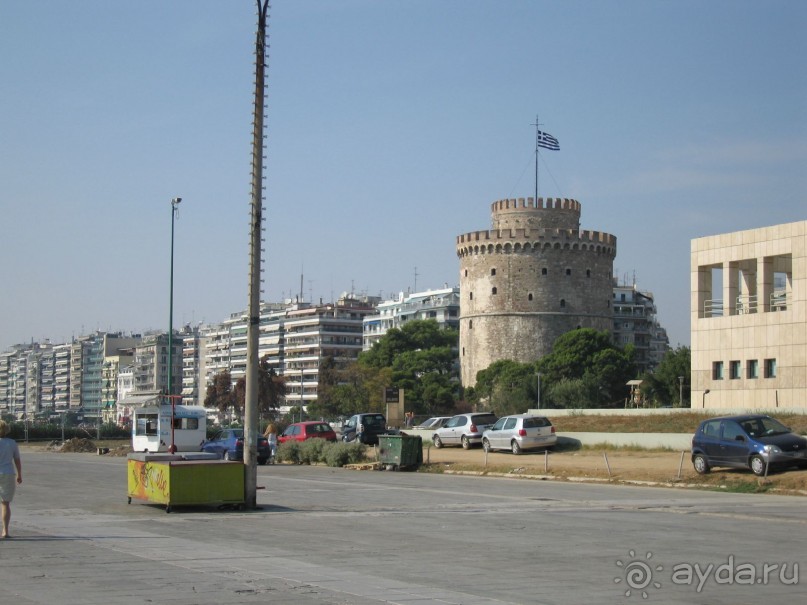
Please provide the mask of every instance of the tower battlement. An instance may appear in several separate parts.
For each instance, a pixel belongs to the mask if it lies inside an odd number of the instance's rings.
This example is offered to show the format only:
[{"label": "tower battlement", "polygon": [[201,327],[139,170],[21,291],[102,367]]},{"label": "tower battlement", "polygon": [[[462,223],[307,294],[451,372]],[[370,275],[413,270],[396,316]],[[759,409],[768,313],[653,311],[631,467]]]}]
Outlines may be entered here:
[{"label": "tower battlement", "polygon": [[[497,247],[505,245],[516,246],[523,249],[568,248],[574,250],[584,250],[589,249],[605,252],[615,256],[617,239],[614,235],[605,232],[585,230],[534,228],[535,229],[502,229],[478,231],[471,232],[457,236],[456,241],[458,257],[473,253],[483,248],[482,253],[495,251]],[[487,250],[488,245],[493,246],[494,250]]]},{"label": "tower battlement", "polygon": [[492,214],[499,212],[530,210],[538,211],[545,210],[570,210],[575,211],[579,214],[581,210],[581,204],[576,200],[569,198],[535,198],[531,197],[525,198],[511,198],[494,201],[491,205],[491,210]]},{"label": "tower battlement", "polygon": [[581,205],[577,200],[566,198],[528,198],[501,199],[491,204],[491,219],[493,229],[545,228],[566,229],[579,229],[580,223]]}]

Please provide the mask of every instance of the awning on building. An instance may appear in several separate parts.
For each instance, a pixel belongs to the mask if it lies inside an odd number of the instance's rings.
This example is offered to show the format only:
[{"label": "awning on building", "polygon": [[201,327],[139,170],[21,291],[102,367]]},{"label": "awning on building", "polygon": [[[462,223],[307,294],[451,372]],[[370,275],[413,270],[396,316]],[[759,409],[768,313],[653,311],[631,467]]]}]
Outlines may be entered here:
[{"label": "awning on building", "polygon": [[159,404],[162,396],[158,394],[141,394],[139,395],[129,395],[116,403],[120,406],[141,406],[149,404]]}]

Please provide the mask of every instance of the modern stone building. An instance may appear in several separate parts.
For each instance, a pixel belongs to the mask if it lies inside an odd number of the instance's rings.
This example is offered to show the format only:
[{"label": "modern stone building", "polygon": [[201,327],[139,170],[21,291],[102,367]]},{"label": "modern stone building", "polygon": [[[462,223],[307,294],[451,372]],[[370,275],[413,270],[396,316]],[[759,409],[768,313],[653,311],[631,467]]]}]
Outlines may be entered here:
[{"label": "modern stone building", "polygon": [[691,241],[691,342],[692,406],[696,408],[741,408],[758,409],[784,407],[804,407],[807,403],[807,221],[796,222],[696,239]]},{"label": "modern stone building", "polygon": [[467,233],[457,237],[456,248],[460,263],[461,316],[460,321],[460,359],[462,385],[475,385],[477,372],[502,359],[529,362],[548,354],[555,340],[568,331],[582,327],[612,332],[612,278],[617,239],[611,234],[580,229],[581,203],[571,199],[518,198],[501,200],[491,204],[492,226],[490,230]]}]

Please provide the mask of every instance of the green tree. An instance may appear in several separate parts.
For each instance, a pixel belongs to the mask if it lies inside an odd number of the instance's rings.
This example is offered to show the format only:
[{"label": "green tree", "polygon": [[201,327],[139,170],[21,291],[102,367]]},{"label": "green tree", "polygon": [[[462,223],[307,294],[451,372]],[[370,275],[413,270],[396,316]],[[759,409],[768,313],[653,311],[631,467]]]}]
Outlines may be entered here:
[{"label": "green tree", "polygon": [[[648,373],[642,376],[643,383],[641,389],[646,399],[660,405],[665,404],[686,407],[691,406],[691,350],[685,346],[681,346],[674,350],[668,351],[654,372]],[[683,386],[678,378],[683,376]],[[679,402],[683,394],[683,403]]]},{"label": "green tree", "polygon": [[[364,368],[377,370],[388,369],[390,373],[375,376],[374,384],[368,387],[367,399],[373,411],[376,405],[383,407],[381,396],[384,387],[394,387],[404,389],[407,409],[420,413],[432,414],[451,410],[455,404],[458,385],[456,373],[457,361],[456,350],[458,335],[456,330],[442,328],[433,320],[415,320],[407,323],[400,329],[391,329],[369,350],[359,356],[358,365]],[[390,382],[384,383],[384,378]]]},{"label": "green tree", "polygon": [[538,401],[538,376],[534,363],[521,363],[510,360],[499,360],[477,374],[477,381],[474,390],[469,389],[469,395],[477,404],[481,405],[500,416],[510,414],[526,412],[528,409],[537,407]]},{"label": "green tree", "polygon": [[[564,380],[583,380],[586,387],[581,392],[589,393],[587,405],[613,407],[623,402],[628,393],[626,382],[636,377],[636,370],[633,361],[633,347],[619,348],[612,343],[610,334],[605,331],[599,332],[588,327],[568,332],[557,339],[553,345],[553,352],[539,360],[535,365],[536,371],[540,373],[548,394],[547,401],[551,403],[552,387]],[[592,385],[596,386],[596,391],[591,390]]]}]

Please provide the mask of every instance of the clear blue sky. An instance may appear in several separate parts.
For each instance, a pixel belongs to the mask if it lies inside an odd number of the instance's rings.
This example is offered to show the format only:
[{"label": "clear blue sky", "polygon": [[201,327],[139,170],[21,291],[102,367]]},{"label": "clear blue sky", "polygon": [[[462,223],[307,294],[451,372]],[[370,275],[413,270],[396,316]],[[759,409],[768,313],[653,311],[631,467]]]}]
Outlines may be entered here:
[{"label": "clear blue sky", "polygon": [[[271,12],[268,103],[265,301],[299,292],[301,271],[305,298],[330,300],[346,289],[375,295],[458,284],[457,234],[490,228],[489,204],[500,198],[532,196],[535,115],[560,142],[561,151],[542,153],[540,196],[577,198],[583,205],[582,227],[618,236],[617,275],[653,292],[672,344],[689,344],[689,245],[694,237],[807,219],[807,1],[704,1],[326,0],[273,0]],[[247,306],[250,159],[255,7],[253,0],[0,1],[0,259],[0,349],[33,339],[61,342],[96,329],[132,331],[167,329],[172,196],[183,197],[175,236],[174,324],[220,321]]]}]

